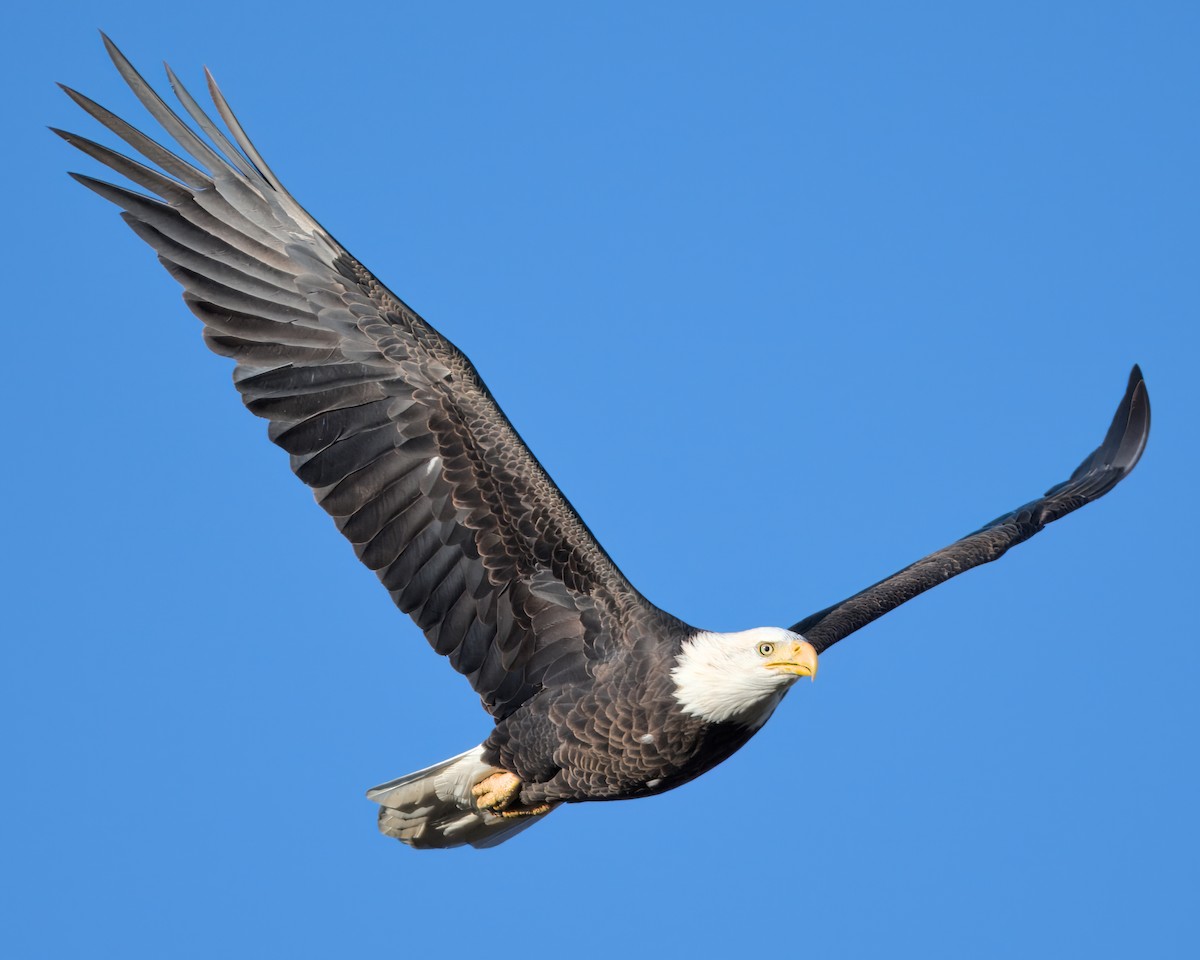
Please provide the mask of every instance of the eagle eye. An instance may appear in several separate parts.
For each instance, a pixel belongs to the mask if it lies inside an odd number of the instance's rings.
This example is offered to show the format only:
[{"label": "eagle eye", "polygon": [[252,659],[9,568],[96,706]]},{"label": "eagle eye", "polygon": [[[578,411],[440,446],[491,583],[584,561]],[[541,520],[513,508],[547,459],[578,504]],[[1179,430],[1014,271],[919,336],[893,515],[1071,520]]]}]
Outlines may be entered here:
[{"label": "eagle eye", "polygon": [[774,651],[774,644],[769,642],[763,642],[758,645],[757,650],[760,655],[764,657],[771,655]]}]

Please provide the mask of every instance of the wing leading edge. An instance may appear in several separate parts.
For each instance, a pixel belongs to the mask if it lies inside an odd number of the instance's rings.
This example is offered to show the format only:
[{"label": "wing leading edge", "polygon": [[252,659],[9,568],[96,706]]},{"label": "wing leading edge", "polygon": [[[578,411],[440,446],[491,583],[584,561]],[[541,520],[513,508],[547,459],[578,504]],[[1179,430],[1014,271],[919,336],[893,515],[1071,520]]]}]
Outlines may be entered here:
[{"label": "wing leading edge", "polygon": [[923,592],[970,569],[1001,557],[1007,550],[1040,532],[1046,525],[1103,496],[1132,471],[1146,446],[1150,425],[1150,408],[1147,390],[1140,368],[1135,364],[1129,377],[1128,386],[1102,444],[1078,466],[1069,479],[1050,488],[1043,496],[1001,516],[976,531],[846,599],[811,615],[790,628],[803,635],[820,652]]}]

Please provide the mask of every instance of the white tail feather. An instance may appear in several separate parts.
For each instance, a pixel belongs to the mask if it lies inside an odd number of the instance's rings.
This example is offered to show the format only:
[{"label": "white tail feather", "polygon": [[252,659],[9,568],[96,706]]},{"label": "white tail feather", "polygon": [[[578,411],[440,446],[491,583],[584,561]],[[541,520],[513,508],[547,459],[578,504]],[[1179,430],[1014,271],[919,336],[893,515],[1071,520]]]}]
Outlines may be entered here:
[{"label": "white tail feather", "polygon": [[483,762],[481,746],[427,768],[372,788],[367,793],[368,799],[380,804],[379,829],[383,834],[394,837],[415,848],[444,848],[469,844],[478,848],[498,845],[543,817],[506,818],[478,809],[471,791],[473,786],[483,779],[503,769]]}]

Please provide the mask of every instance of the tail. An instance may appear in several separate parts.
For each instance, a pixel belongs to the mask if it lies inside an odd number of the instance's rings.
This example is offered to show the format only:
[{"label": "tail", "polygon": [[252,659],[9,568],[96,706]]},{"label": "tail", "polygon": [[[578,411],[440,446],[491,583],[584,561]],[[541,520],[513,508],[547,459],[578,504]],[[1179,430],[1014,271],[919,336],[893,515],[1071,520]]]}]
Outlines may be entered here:
[{"label": "tail", "polygon": [[502,770],[483,761],[481,746],[427,768],[372,788],[366,797],[380,805],[378,826],[381,832],[417,849],[454,847],[467,844],[480,848],[498,845],[544,817],[536,816],[507,819],[477,808],[471,790],[477,782]]}]

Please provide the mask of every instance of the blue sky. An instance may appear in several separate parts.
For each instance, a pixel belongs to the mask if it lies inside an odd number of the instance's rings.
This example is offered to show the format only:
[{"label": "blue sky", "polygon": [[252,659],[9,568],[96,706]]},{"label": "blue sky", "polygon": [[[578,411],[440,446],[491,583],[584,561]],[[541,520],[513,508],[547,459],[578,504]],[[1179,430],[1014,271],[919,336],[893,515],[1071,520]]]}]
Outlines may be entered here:
[{"label": "blue sky", "polygon": [[[112,15],[85,4],[44,3],[9,14],[7,195],[7,592],[0,704],[6,736],[3,881],[9,956],[334,956],[549,949],[594,956],[781,951],[809,956],[1184,956],[1197,941],[1197,631],[1194,623],[1197,321],[1198,8],[1186,3],[669,5],[451,4],[270,5],[219,0],[202,8],[131,2]],[[701,780],[654,800],[567,808],[494,852],[417,853],[378,836],[363,789],[479,743],[488,725],[467,685],[438,659],[352,554],[229,386],[229,363],[206,352],[172,281],[111,208],[63,175],[101,169],[44,131],[45,124],[101,134],[52,84],[66,81],[147,129],[150,122],[105,59],[98,25],[152,78],[165,57],[199,95],[207,63],[263,153],[300,201],[367,265],[470,355],[519,430],[632,581],[653,601],[700,627],[788,624],[945,544],[1063,479],[1102,438],[1133,361],[1144,366],[1156,417],[1147,456],[1122,487],[991,565],[942,586],[836,646],[748,748]]]}]

